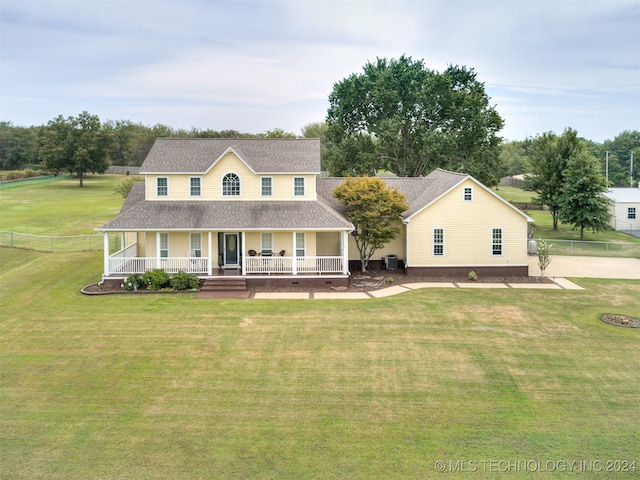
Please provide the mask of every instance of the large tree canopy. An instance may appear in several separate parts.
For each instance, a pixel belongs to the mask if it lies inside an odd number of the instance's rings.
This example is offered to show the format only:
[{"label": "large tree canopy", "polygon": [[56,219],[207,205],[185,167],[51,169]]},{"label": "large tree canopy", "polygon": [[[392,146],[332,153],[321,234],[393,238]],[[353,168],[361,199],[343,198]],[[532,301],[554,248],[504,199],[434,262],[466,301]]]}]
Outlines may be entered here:
[{"label": "large tree canopy", "polygon": [[584,240],[584,228],[589,229],[594,232],[605,230],[609,228],[609,201],[602,195],[607,189],[605,179],[600,172],[600,164],[594,156],[583,150],[574,155],[569,159],[564,176],[564,182],[560,199],[560,219],[565,222],[573,224],[574,228],[580,230],[580,240]]},{"label": "large tree canopy", "polygon": [[48,169],[56,171],[66,171],[75,174],[79,177],[79,186],[83,187],[83,177],[85,173],[104,173],[108,167],[108,156],[111,138],[101,127],[99,116],[92,115],[85,111],[77,117],[70,117],[66,119],[60,116],[49,122],[39,154],[41,159]]},{"label": "large tree canopy", "polygon": [[532,140],[529,148],[532,171],[532,176],[527,179],[527,187],[538,193],[537,202],[548,206],[552,215],[553,229],[557,231],[560,208],[560,201],[563,186],[565,181],[564,176],[570,158],[585,150],[583,142],[579,139],[575,130],[567,128],[559,138],[554,132],[548,132]]},{"label": "large tree canopy", "polygon": [[[362,74],[354,74],[335,84],[329,99],[330,103],[327,118],[330,139],[338,146],[346,142],[353,146],[353,138],[364,134],[370,136],[376,150],[376,169],[385,168],[400,176],[422,176],[439,166],[471,174],[488,185],[496,185],[501,173],[498,162],[500,138],[496,135],[504,123],[490,103],[482,83],[477,80],[475,72],[465,67],[451,66],[441,73],[426,69],[422,61],[413,61],[410,57],[402,56],[396,60],[377,59],[376,63],[367,63]],[[355,163],[360,161],[355,154],[341,161]],[[361,171],[360,166],[353,164],[347,171]],[[346,173],[331,171],[333,175]]]}]

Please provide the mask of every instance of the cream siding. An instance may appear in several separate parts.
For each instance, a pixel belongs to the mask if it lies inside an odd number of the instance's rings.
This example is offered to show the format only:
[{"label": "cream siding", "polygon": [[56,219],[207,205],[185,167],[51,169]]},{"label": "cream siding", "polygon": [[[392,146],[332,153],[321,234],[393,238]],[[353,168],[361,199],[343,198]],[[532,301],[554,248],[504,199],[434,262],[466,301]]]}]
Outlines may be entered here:
[{"label": "cream siding", "polygon": [[[222,200],[257,200],[262,201],[311,200],[315,200],[315,175],[258,173],[254,173],[244,162],[230,151],[225,155],[205,174],[188,173],[182,174],[146,174],[146,199],[151,200],[184,200],[199,201]],[[222,196],[222,178],[229,173],[235,173],[240,178],[240,196]],[[168,178],[169,197],[157,197],[156,192],[156,180],[159,176]],[[272,196],[267,197],[261,196],[261,178],[266,176],[272,177]],[[294,177],[305,177],[305,196],[294,196]],[[197,197],[190,196],[190,179],[194,177],[201,177],[201,195]]]},{"label": "cream siding", "polygon": [[[406,241],[405,226],[399,222],[398,223],[402,230],[398,236],[383,246],[383,248],[376,250],[371,260],[378,260],[387,255],[395,255],[400,259],[404,259],[406,256],[406,248],[405,250]],[[360,260],[360,254],[357,248],[355,240],[353,236],[349,235],[349,260]]]},{"label": "cream siding", "polygon": [[[525,217],[504,203],[482,187],[470,180],[466,180],[427,208],[412,217],[408,225],[408,240],[410,252],[408,260],[410,267],[429,266],[493,266],[502,265],[506,266],[527,265],[527,221]],[[433,228],[444,228],[445,232],[444,256],[433,256]],[[492,228],[503,228],[503,253],[500,257],[492,255]],[[463,191],[464,186],[473,188],[473,201],[463,201]]]}]

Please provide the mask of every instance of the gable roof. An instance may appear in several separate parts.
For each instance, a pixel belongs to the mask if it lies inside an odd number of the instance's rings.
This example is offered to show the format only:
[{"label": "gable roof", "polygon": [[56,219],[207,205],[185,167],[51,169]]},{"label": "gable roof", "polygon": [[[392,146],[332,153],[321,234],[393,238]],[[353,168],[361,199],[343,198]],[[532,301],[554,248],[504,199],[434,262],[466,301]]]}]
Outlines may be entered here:
[{"label": "gable roof", "polygon": [[[467,174],[452,172],[438,168],[425,177],[381,177],[389,187],[397,187],[405,196],[410,207],[402,215],[406,222],[413,216],[427,207],[464,181],[469,179],[493,195],[506,205],[525,217],[529,222],[533,221],[533,219],[498,195],[471,176]],[[330,177],[326,178],[319,178],[317,182],[317,193],[333,206],[340,212],[346,212],[345,207],[333,197],[333,190],[346,179],[342,177]]]},{"label": "gable roof", "polygon": [[611,188],[603,194],[611,200],[618,203],[640,203],[640,187],[638,188]]},{"label": "gable roof", "polygon": [[208,138],[204,139],[158,138],[141,166],[140,174],[157,173],[206,173],[225,154],[231,150],[255,173],[320,173],[320,139],[228,139]]}]

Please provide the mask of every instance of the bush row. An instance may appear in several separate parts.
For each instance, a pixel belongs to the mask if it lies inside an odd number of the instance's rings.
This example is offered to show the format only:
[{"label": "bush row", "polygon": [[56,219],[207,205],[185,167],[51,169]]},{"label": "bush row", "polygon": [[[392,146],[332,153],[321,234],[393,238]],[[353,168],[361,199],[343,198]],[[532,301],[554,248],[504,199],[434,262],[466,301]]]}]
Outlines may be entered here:
[{"label": "bush row", "polygon": [[162,269],[156,269],[146,272],[141,275],[135,274],[130,275],[121,286],[128,291],[136,291],[144,286],[149,290],[154,290],[168,289],[179,290],[196,289],[199,285],[199,281],[198,276],[181,271],[171,276]]},{"label": "bush row", "polygon": [[16,180],[36,177],[41,176],[50,175],[50,172],[39,170],[16,170],[14,171],[0,171],[0,181]]}]

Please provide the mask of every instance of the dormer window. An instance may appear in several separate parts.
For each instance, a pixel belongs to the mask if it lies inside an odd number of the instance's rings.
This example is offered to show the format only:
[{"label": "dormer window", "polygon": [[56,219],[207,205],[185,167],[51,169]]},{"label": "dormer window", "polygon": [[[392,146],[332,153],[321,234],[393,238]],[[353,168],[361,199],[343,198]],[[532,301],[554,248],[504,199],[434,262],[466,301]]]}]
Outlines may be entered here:
[{"label": "dormer window", "polygon": [[228,173],[223,177],[222,182],[222,196],[240,196],[240,180],[237,174],[233,173]]}]

